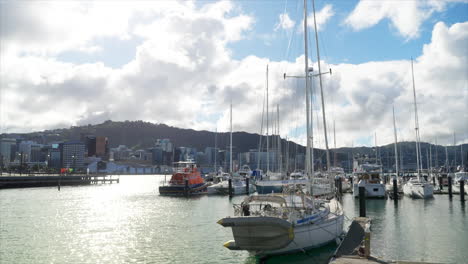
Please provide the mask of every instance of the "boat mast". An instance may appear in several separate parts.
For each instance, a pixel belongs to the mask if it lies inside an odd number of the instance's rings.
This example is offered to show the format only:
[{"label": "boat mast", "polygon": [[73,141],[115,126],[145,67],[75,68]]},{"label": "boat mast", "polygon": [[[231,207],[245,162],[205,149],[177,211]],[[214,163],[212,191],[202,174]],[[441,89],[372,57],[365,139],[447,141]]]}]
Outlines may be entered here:
[{"label": "boat mast", "polygon": [[280,121],[279,108],[279,104],[277,104],[277,141],[278,147],[277,145],[278,151],[278,155],[279,171],[281,174],[282,170],[282,159],[281,146],[280,129]]},{"label": "boat mast", "polygon": [[217,149],[217,128],[216,126],[215,135],[215,150],[214,165],[214,171],[216,175],[217,169],[217,152],[218,154]]},{"label": "boat mast", "polygon": [[231,100],[230,109],[230,173],[232,177],[233,168],[232,159],[232,102]]},{"label": "boat mast", "polygon": [[262,142],[263,130],[263,123],[264,119],[265,103],[265,97],[263,98],[262,113],[261,125],[259,141],[258,154],[257,159],[258,157],[257,165],[257,169],[259,169],[260,171],[261,157],[260,159],[261,155]]},{"label": "boat mast", "polygon": [[457,152],[456,147],[456,137],[455,133],[453,133],[454,151],[454,165],[455,169],[457,167],[456,152]]},{"label": "boat mast", "polygon": [[394,106],[393,107],[393,118],[394,132],[395,146],[394,148],[395,152],[395,156],[396,172],[397,178],[399,174],[398,156],[397,144],[398,144],[397,136],[396,123],[395,117]]},{"label": "boat mast", "polygon": [[309,77],[308,60],[308,45],[307,32],[308,34],[307,25],[307,0],[304,0],[304,35],[305,57],[305,75],[306,107],[306,160],[306,173],[310,180],[312,176],[310,169],[310,134],[310,105],[309,84],[309,80],[308,75]]},{"label": "boat mast", "polygon": [[268,132],[269,126],[269,113],[268,90],[268,66],[267,64],[266,73],[266,136],[267,154],[267,167],[266,174],[268,174],[269,170],[269,131]]},{"label": "boat mast", "polygon": [[415,127],[416,139],[416,143],[417,171],[418,180],[420,180],[420,151],[419,138],[420,140],[419,133],[418,117],[417,112],[417,105],[415,87],[414,74],[413,63],[413,59],[411,59],[412,80],[413,88],[414,99],[415,119]]},{"label": "boat mast", "polygon": [[[316,44],[318,63],[319,74],[318,72],[321,93],[322,113],[324,129],[325,141],[326,148],[327,168],[328,172],[330,169],[330,157],[328,144],[327,133],[327,129],[325,112],[324,96],[322,84],[321,70],[320,57],[319,49],[318,36],[317,25],[316,20],[315,9],[315,5],[314,0],[312,0],[314,19],[314,23]],[[307,68],[306,70],[306,77],[307,75]],[[305,30],[306,32],[306,27]]]}]

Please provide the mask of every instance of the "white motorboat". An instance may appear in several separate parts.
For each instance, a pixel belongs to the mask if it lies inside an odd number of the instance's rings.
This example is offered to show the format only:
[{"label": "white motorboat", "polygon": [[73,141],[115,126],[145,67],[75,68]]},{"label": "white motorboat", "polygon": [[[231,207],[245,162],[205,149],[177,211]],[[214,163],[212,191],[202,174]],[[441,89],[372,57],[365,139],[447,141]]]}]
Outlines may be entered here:
[{"label": "white motorboat", "polygon": [[[234,176],[231,181],[232,195],[241,195],[255,192],[253,184],[249,184],[249,188],[247,193],[247,186],[246,182],[243,178],[238,176]],[[229,180],[224,180],[220,182],[219,183],[208,186],[208,194],[215,194],[224,195],[229,194]]]},{"label": "white motorboat", "polygon": [[365,161],[361,165],[361,159],[354,160],[354,171],[353,193],[354,197],[359,197],[359,186],[365,186],[366,197],[371,198],[385,198],[386,192],[385,187],[381,180],[382,167],[377,164],[371,164]]}]

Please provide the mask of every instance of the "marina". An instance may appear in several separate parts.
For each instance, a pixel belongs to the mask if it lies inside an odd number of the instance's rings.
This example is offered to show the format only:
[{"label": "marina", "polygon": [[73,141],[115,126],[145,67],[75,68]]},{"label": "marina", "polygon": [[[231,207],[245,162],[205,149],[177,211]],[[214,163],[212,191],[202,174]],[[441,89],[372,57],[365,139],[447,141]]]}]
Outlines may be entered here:
[{"label": "marina", "polygon": [[[235,196],[231,199],[227,196],[197,196],[189,198],[160,196],[158,192],[159,183],[164,180],[164,175],[129,175],[120,177],[120,184],[112,184],[81,186],[64,186],[59,193],[55,187],[20,189],[6,189],[0,191],[0,238],[0,259],[2,263],[64,263],[129,262],[166,263],[277,263],[327,263],[337,248],[335,241],[321,248],[288,255],[282,255],[261,259],[244,251],[231,251],[222,245],[232,238],[232,232],[216,223],[220,219],[234,213],[233,205],[241,203],[245,195]],[[466,232],[468,221],[466,203],[461,202],[459,196],[437,195],[432,199],[412,199],[405,197],[397,201],[381,199],[366,200],[367,216],[372,222],[371,254],[379,259],[445,263],[463,263],[468,257],[465,247],[468,243]],[[352,219],[359,215],[359,201],[350,194],[343,194],[342,203],[345,216],[344,231],[348,229]]]}]

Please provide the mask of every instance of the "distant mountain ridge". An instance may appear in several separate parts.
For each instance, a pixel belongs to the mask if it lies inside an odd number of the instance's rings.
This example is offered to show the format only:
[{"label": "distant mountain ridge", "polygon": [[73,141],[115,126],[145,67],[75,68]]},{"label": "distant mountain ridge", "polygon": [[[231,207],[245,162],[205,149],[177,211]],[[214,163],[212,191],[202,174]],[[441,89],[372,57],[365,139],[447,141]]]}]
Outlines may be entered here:
[{"label": "distant mountain ridge", "polygon": [[[165,138],[169,139],[177,147],[192,147],[200,151],[204,151],[206,147],[215,147],[215,132],[205,131],[199,131],[174,127],[163,124],[155,124],[143,121],[126,121],[118,122],[109,120],[101,124],[82,126],[76,126],[66,129],[56,129],[39,132],[2,134],[1,137],[14,137],[35,141],[42,144],[47,144],[52,142],[72,140],[79,140],[82,135],[108,136],[110,148],[125,145],[135,150],[153,147],[156,140]],[[348,162],[348,167],[353,154],[361,154],[375,156],[374,147],[346,147],[331,150],[330,158],[333,166],[335,157],[338,164],[343,166],[342,162]],[[259,134],[243,132],[233,132],[233,144],[238,152],[246,152],[252,149],[258,149],[259,139]],[[427,154],[431,145],[433,161],[434,165],[436,156],[441,166],[445,161],[445,147],[425,143],[421,143],[421,148],[423,168],[427,167]],[[416,164],[415,142],[400,142],[398,146],[403,158],[403,164]],[[378,153],[384,167],[392,167],[394,163],[394,147],[392,143],[387,145],[378,147]],[[217,132],[217,146],[221,149],[229,149],[229,133],[221,133]],[[460,146],[448,146],[449,161],[453,161],[456,154],[458,163],[461,161],[461,151]],[[296,152],[296,144],[298,153],[305,153],[305,147],[290,141],[289,146],[289,153],[293,156]],[[314,149],[315,158],[320,160],[326,165],[326,158],[325,151],[320,149]],[[468,165],[468,144],[464,144],[464,165]],[[286,149],[286,141],[282,138],[282,149]],[[264,147],[266,138],[261,139]]]}]

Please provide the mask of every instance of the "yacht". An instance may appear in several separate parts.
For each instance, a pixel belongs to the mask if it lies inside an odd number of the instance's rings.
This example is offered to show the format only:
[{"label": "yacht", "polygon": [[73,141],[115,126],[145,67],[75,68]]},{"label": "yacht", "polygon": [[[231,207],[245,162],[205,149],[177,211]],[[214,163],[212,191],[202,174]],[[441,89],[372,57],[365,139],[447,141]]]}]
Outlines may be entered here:
[{"label": "yacht", "polygon": [[384,184],[381,182],[382,166],[377,164],[373,164],[369,163],[370,159],[366,157],[362,158],[358,158],[354,161],[353,178],[354,176],[353,185],[353,193],[354,197],[359,197],[359,187],[364,185],[365,189],[367,198],[385,198],[386,192]]},{"label": "yacht", "polygon": [[468,172],[462,171],[454,173],[454,178],[452,188],[454,193],[460,193],[460,181],[463,180],[464,180],[464,191],[467,195],[468,193]]},{"label": "yacht", "polygon": [[[242,203],[234,205],[234,216],[219,219],[218,224],[232,229],[234,240],[226,242],[224,246],[231,250],[246,250],[256,255],[262,256],[298,252],[303,252],[307,249],[319,247],[336,240],[343,232],[344,215],[341,205],[336,199],[328,200],[317,199],[310,195],[312,188],[310,180],[312,173],[312,166],[310,166],[310,141],[307,139],[306,164],[307,175],[305,192],[298,188],[296,184],[283,186],[283,192],[279,194],[271,194],[253,195],[246,197]],[[309,74],[307,46],[307,33],[304,35],[305,51],[305,68],[306,106],[307,138],[311,138],[309,88]],[[308,31],[307,26],[307,1],[304,1],[304,32]],[[319,62],[319,72],[317,76],[321,78]],[[317,56],[320,51],[317,44]]]},{"label": "yacht", "polygon": [[330,201],[314,199],[308,195],[296,191],[286,194],[253,195],[246,197],[241,204],[234,204],[234,216],[221,219],[217,222],[224,227],[231,227],[234,239],[225,243],[225,247],[231,250],[246,250],[256,255],[264,256],[297,252],[312,248],[319,247],[333,241],[342,234],[344,217],[342,208],[339,202],[334,199]]},{"label": "yacht", "polygon": [[433,197],[433,185],[426,181],[421,175],[422,166],[421,163],[421,153],[420,140],[418,119],[418,115],[416,97],[414,78],[413,64],[413,60],[411,60],[411,65],[413,85],[414,104],[415,112],[415,128],[416,140],[417,176],[416,178],[411,178],[408,182],[404,184],[403,189],[403,193],[408,196],[412,198],[420,198],[425,199]]}]

